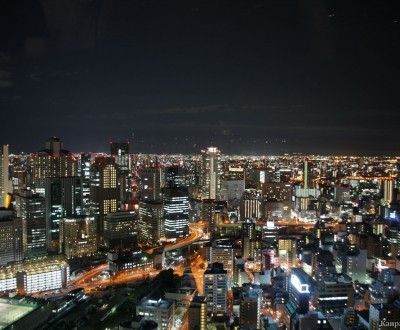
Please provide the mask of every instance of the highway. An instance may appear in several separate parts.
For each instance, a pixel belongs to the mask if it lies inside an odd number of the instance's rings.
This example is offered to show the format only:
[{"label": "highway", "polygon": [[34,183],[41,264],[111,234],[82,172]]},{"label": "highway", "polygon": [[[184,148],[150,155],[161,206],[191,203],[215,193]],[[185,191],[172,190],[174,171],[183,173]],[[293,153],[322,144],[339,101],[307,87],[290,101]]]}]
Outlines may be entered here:
[{"label": "highway", "polygon": [[[175,243],[168,244],[164,246],[164,251],[169,251],[183,247],[189,245],[198,241],[202,236],[203,235],[202,226],[196,227],[192,225],[193,226],[190,226],[191,235]],[[154,247],[146,251],[146,253],[153,254],[154,250],[158,249],[160,247]]]}]

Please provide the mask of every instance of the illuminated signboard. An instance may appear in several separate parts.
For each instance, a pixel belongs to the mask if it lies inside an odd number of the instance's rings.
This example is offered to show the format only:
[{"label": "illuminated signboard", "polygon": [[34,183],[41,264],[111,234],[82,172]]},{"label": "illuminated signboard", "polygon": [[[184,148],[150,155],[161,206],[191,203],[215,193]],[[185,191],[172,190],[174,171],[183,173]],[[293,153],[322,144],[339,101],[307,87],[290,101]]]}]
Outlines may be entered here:
[{"label": "illuminated signboard", "polygon": [[291,277],[291,283],[292,285],[298,292],[303,293],[309,293],[309,288],[308,284],[302,284],[297,276],[292,274]]}]

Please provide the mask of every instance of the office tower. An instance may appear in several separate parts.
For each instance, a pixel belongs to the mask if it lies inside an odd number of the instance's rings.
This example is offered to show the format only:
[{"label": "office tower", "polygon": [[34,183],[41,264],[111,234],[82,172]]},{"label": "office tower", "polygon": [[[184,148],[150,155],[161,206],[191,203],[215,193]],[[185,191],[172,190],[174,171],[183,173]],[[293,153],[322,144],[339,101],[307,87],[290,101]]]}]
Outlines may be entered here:
[{"label": "office tower", "polygon": [[257,219],[261,218],[261,206],[262,196],[261,191],[253,189],[246,189],[240,199],[240,220],[243,221],[250,218],[253,219]]},{"label": "office tower", "polygon": [[91,207],[97,218],[98,231],[100,243],[101,241],[102,243],[104,227],[104,218],[109,213],[117,212],[120,208],[118,177],[118,166],[115,162],[115,158],[111,157],[96,157],[91,169],[91,186],[90,184]]},{"label": "office tower", "polygon": [[285,326],[289,329],[296,329],[295,324],[298,315],[307,313],[309,309],[309,302],[310,294],[309,287],[310,279],[306,273],[302,269],[298,268],[292,268],[291,271],[289,289],[289,300],[286,305],[283,319]]},{"label": "office tower", "polygon": [[82,189],[82,214],[86,215],[90,214],[90,185],[91,171],[92,153],[81,153],[79,158],[78,165],[78,175],[81,179]]},{"label": "office tower", "polygon": [[188,188],[184,187],[174,186],[171,186],[162,188],[163,204],[163,216],[164,230],[166,239],[172,239],[183,238],[189,235],[189,195]]},{"label": "office tower", "polygon": [[314,247],[317,252],[319,248],[323,246],[328,246],[333,244],[334,240],[334,234],[332,229],[328,227],[326,227],[325,222],[318,220],[314,227],[312,231],[312,235],[314,240]]},{"label": "office tower", "polygon": [[210,232],[211,238],[215,238],[217,234],[216,229],[216,225],[221,223],[225,223],[229,221],[227,213],[227,201],[217,201],[210,199],[204,199],[201,201],[200,220],[207,223],[208,229],[209,234]]},{"label": "office tower", "polygon": [[263,184],[262,190],[263,196],[263,216],[265,220],[275,220],[286,221],[290,220],[291,216],[291,203],[292,189],[290,184],[277,182],[279,183],[267,183]]},{"label": "office tower", "polygon": [[160,239],[165,236],[163,218],[163,205],[161,201],[156,201],[152,202],[151,201],[147,202],[139,202],[139,214],[138,229],[139,241],[142,243],[148,243],[153,244],[159,242]]},{"label": "office tower", "polygon": [[94,255],[97,251],[97,226],[95,217],[77,217],[73,218],[62,218],[60,224],[60,253],[64,254],[67,259],[76,258],[80,258]]},{"label": "office tower", "polygon": [[188,311],[188,329],[191,330],[206,330],[207,328],[207,301],[205,296],[195,296],[191,302]]},{"label": "office tower", "polygon": [[240,326],[244,328],[253,329],[261,329],[261,319],[260,319],[262,303],[262,298],[260,293],[250,288],[241,292],[240,301]]},{"label": "office tower", "polygon": [[108,213],[104,220],[104,242],[108,249],[121,252],[125,250],[132,250],[137,244],[137,235],[138,237],[137,229],[138,213],[134,211],[128,211],[124,212]]},{"label": "office tower", "polygon": [[220,179],[220,199],[228,201],[229,205],[233,207],[238,207],[240,199],[245,189],[244,168],[240,167],[229,167],[227,171],[226,169]]},{"label": "office tower", "polygon": [[310,159],[306,158],[304,161],[303,166],[304,164],[303,175],[303,188],[305,189],[312,188],[313,185],[311,181],[311,169],[312,163]]},{"label": "office tower", "polygon": [[210,268],[207,268],[203,276],[203,288],[204,296],[206,296],[207,302],[207,314],[220,314],[218,313],[226,314],[228,305],[227,300],[228,280],[227,271],[223,269],[223,263],[215,263],[210,265]]},{"label": "office tower", "polygon": [[314,298],[314,306],[319,310],[324,313],[331,311],[335,313],[342,313],[343,309],[350,307],[354,307],[355,301],[355,293],[352,280],[350,277],[331,273],[326,275],[322,278],[320,278],[315,286],[313,298]]},{"label": "office tower", "polygon": [[146,320],[155,321],[158,325],[157,330],[171,329],[173,326],[175,307],[173,301],[158,299],[160,300],[144,299],[136,307],[136,315],[143,315]]},{"label": "office tower", "polygon": [[68,217],[72,217],[81,215],[81,205],[82,201],[81,186],[81,178],[76,176],[70,177],[46,177],[45,184],[46,216],[48,248],[50,250],[58,250],[59,242],[59,227],[61,218]]},{"label": "office tower", "polygon": [[37,193],[44,196],[45,192],[45,181],[47,177],[68,177],[77,175],[77,158],[70,152],[64,149],[63,148],[63,143],[58,137],[53,137],[46,141],[45,149],[38,151],[31,159],[31,164],[32,170],[30,186]]},{"label": "office tower", "polygon": [[161,168],[157,167],[153,167],[151,168],[142,168],[138,170],[138,174],[140,178],[140,200],[145,202],[150,201],[161,201],[162,197],[161,189],[162,185],[162,172]]},{"label": "office tower", "polygon": [[295,237],[280,237],[278,241],[278,244],[279,256],[282,262],[288,266],[286,267],[296,267],[297,265],[297,257],[296,253],[297,249],[297,241]]},{"label": "office tower", "polygon": [[166,186],[187,186],[186,183],[185,170],[183,167],[177,166],[171,166],[165,168],[165,179],[164,181]]},{"label": "office tower", "polygon": [[129,147],[129,142],[110,142],[111,154],[111,156],[115,157],[115,162],[118,166],[121,172],[128,172],[130,169]]},{"label": "office tower", "polygon": [[276,244],[278,240],[279,232],[279,228],[275,226],[274,222],[272,221],[267,221],[267,223],[266,225],[262,225],[261,229],[262,235],[262,241],[267,242],[271,245],[276,245]]},{"label": "office tower", "polygon": [[383,199],[382,201],[384,205],[390,206],[394,199],[394,184],[393,180],[384,180],[382,181],[383,195]]},{"label": "office tower", "polygon": [[24,233],[23,218],[16,218],[16,212],[11,209],[5,209],[3,206],[0,210],[0,265],[6,265],[13,262],[22,261],[24,258],[24,239],[25,241]]},{"label": "office tower", "polygon": [[11,192],[10,189],[9,167],[9,146],[7,145],[3,145],[0,149],[0,207],[1,207],[5,206],[6,198],[8,193]]},{"label": "office tower", "polygon": [[337,251],[336,256],[335,264],[337,272],[345,274],[351,277],[353,281],[358,281],[361,283],[366,283],[367,277],[366,273],[367,269],[367,250],[361,249],[354,246],[350,246],[349,248],[343,251]]},{"label": "office tower", "polygon": [[129,209],[129,205],[131,205],[130,182],[130,167],[129,142],[110,142],[111,152],[111,156],[115,158],[115,162],[118,166],[118,177],[120,193],[120,200],[123,204],[124,210]]},{"label": "office tower", "polygon": [[228,241],[224,241],[213,241],[210,250],[210,263],[219,263],[223,264],[223,267],[227,272],[228,277],[231,277],[233,273],[233,265],[235,253],[236,252],[235,247],[233,243]]},{"label": "office tower", "polygon": [[208,147],[208,150],[202,150],[202,160],[201,177],[202,199],[219,199],[219,176],[218,167],[220,152],[216,147]]},{"label": "office tower", "polygon": [[47,253],[46,213],[45,198],[33,193],[31,190],[21,190],[19,194],[15,195],[16,207],[17,215],[22,218],[26,231],[25,258],[32,258],[45,256]]},{"label": "office tower", "polygon": [[256,226],[256,224],[255,220],[248,219],[242,222],[242,241],[244,238],[255,239],[253,240],[257,239]]}]

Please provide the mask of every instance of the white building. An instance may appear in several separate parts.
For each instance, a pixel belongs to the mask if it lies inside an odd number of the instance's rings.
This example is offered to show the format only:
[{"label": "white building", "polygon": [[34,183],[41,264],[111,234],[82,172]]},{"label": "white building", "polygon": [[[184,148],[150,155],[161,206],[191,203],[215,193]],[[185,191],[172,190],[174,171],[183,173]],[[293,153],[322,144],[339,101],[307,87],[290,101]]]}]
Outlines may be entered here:
[{"label": "white building", "polygon": [[170,329],[173,325],[173,320],[175,307],[173,302],[168,300],[161,300],[163,299],[156,300],[146,299],[136,306],[136,315],[143,315],[146,320],[155,321],[158,325],[157,329],[160,330]]},{"label": "white building", "polygon": [[7,292],[17,290],[19,294],[25,295],[43,291],[65,288],[69,280],[69,266],[65,259],[59,255],[55,257],[48,257],[41,259],[31,260],[20,263],[0,267],[0,292]]}]

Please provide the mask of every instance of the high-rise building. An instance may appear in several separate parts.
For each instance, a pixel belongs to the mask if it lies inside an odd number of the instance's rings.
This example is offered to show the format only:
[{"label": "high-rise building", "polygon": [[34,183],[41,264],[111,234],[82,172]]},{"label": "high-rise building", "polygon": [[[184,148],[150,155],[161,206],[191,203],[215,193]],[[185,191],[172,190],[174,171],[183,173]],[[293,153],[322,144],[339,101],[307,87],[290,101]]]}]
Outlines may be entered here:
[{"label": "high-rise building", "polygon": [[191,302],[188,311],[188,326],[189,330],[206,330],[207,328],[207,301],[205,296],[195,296]]},{"label": "high-rise building", "polygon": [[266,182],[268,183],[263,184],[263,215],[264,219],[269,220],[289,220],[291,216],[291,203],[292,189],[290,184],[286,183],[276,182],[270,183]]},{"label": "high-rise building", "polygon": [[119,167],[120,171],[124,172],[128,172],[130,169],[129,145],[129,142],[110,142],[111,154],[111,156],[115,157],[115,162]]},{"label": "high-rise building", "polygon": [[0,208],[0,265],[6,265],[13,262],[22,261],[24,258],[24,251],[23,247],[25,238],[23,234],[24,231],[23,220],[22,218],[17,218],[14,210],[10,209]]},{"label": "high-rise building", "polygon": [[163,218],[163,206],[161,201],[156,201],[152,202],[151,201],[147,202],[139,202],[139,214],[138,229],[139,241],[145,243],[151,243],[151,244],[159,242],[160,239],[165,236]]},{"label": "high-rise building", "polygon": [[227,201],[218,201],[211,199],[203,199],[201,202],[201,208],[200,217],[202,221],[206,222],[208,228],[206,228],[210,234],[212,239],[217,235],[217,231],[216,227],[217,225],[228,221],[227,208]]},{"label": "high-rise building", "polygon": [[367,250],[363,249],[356,248],[352,245],[348,250],[344,251],[337,251],[336,256],[336,269],[338,273],[342,273],[347,275],[351,277],[353,281],[358,281],[362,283],[366,283],[367,278],[366,274],[367,270]]},{"label": "high-rise building", "polygon": [[185,169],[183,167],[177,166],[171,166],[165,168],[165,181],[164,181],[166,186],[187,186],[186,181],[185,173]]},{"label": "high-rise building", "polygon": [[81,215],[82,198],[81,189],[81,178],[77,176],[70,177],[47,177],[45,181],[46,218],[48,237],[47,236],[49,250],[58,250],[59,242],[59,232],[60,220],[65,217],[73,217]]},{"label": "high-rise building", "polygon": [[78,165],[78,175],[81,179],[82,191],[82,214],[86,215],[90,214],[90,187],[91,169],[92,157],[93,157],[91,153],[81,153],[79,158]]},{"label": "high-rise building", "polygon": [[380,330],[382,329],[387,330],[394,329],[400,322],[400,302],[398,299],[395,303],[381,304],[370,304],[369,321],[369,329],[374,330]]},{"label": "high-rise building", "polygon": [[219,187],[220,183],[219,176],[218,167],[220,152],[216,147],[208,147],[208,150],[202,150],[202,163],[201,176],[202,198],[205,199],[214,199],[214,200],[219,198]]},{"label": "high-rise building", "polygon": [[310,285],[310,279],[306,273],[302,269],[298,268],[292,268],[291,271],[289,289],[289,300],[286,306],[283,320],[285,325],[289,329],[295,329],[296,316],[300,314],[305,314],[309,311]]},{"label": "high-rise building", "polygon": [[297,241],[295,237],[280,237],[278,241],[279,256],[280,258],[283,263],[287,264],[287,267],[296,267],[297,265]]},{"label": "high-rise building", "polygon": [[115,158],[111,157],[96,157],[91,169],[91,183],[90,187],[91,205],[92,210],[97,217],[98,232],[100,236],[99,238],[101,243],[104,230],[104,219],[107,214],[116,212],[120,210],[120,194],[118,182],[118,166],[115,162]]},{"label": "high-rise building", "polygon": [[31,190],[21,190],[19,194],[15,195],[16,207],[17,215],[22,218],[26,232],[25,258],[32,258],[45,256],[47,253],[47,239],[45,198],[33,193]]},{"label": "high-rise building", "polygon": [[213,263],[206,270],[203,275],[203,289],[204,295],[207,299],[207,314],[226,314],[228,306],[227,300],[228,280],[227,271],[223,269],[223,263]]},{"label": "high-rise building", "polygon": [[321,312],[325,313],[328,311],[332,311],[336,313],[341,313],[344,308],[354,307],[355,301],[355,293],[351,277],[330,273],[322,277],[321,276],[315,285],[313,299],[314,297],[314,304]]},{"label": "high-rise building", "polygon": [[58,137],[52,137],[46,141],[45,149],[38,151],[31,159],[32,172],[30,186],[35,192],[41,195],[45,196],[45,183],[47,177],[68,177],[77,175],[77,159],[74,154],[64,149],[63,148],[63,143]]},{"label": "high-rise building", "polygon": [[240,199],[240,220],[243,221],[246,219],[252,218],[253,219],[257,219],[261,218],[261,191],[253,189],[246,189]]},{"label": "high-rise building", "polygon": [[132,250],[137,243],[137,235],[138,237],[137,229],[138,213],[134,211],[128,211],[124,212],[108,213],[104,220],[104,242],[107,247],[111,250],[117,251],[121,252],[125,250]]},{"label": "high-rise building", "polygon": [[63,253],[67,259],[76,258],[80,258],[93,255],[97,252],[97,226],[95,217],[77,217],[73,218],[62,218],[60,225],[60,253]]},{"label": "high-rise building", "polygon": [[3,145],[0,149],[0,207],[6,206],[5,205],[5,203],[7,195],[10,191],[9,192],[10,187],[9,174],[9,146],[7,145]]},{"label": "high-rise building", "polygon": [[224,241],[213,241],[210,250],[210,263],[219,263],[223,264],[223,268],[227,271],[228,277],[232,276],[233,272],[233,266],[235,253],[236,251],[233,243]]},{"label": "high-rise building", "polygon": [[312,174],[311,176],[312,168],[312,162],[309,158],[305,158],[307,159],[304,159],[303,168],[303,188],[306,189],[313,188],[314,186],[314,185],[312,181]]},{"label": "high-rise building", "polygon": [[161,167],[151,167],[149,168],[143,168],[138,170],[138,174],[140,178],[140,200],[145,202],[150,201],[161,201],[162,197],[161,187],[163,182],[162,177],[163,176]]},{"label": "high-rise building", "polygon": [[261,321],[260,317],[262,304],[262,298],[259,292],[250,288],[250,289],[241,291],[240,302],[240,326],[244,328],[251,329],[261,329]]},{"label": "high-rise building", "polygon": [[159,300],[144,299],[136,307],[136,315],[144,315],[145,319],[157,322],[158,325],[157,330],[171,329],[173,326],[174,314],[175,310],[175,306],[173,301],[159,299]]},{"label": "high-rise building", "polygon": [[162,188],[163,200],[163,217],[165,237],[168,239],[172,239],[183,238],[189,235],[189,192],[187,187],[171,186]]},{"label": "high-rise building", "polygon": [[382,181],[383,193],[383,203],[388,206],[393,202],[394,198],[394,181],[392,180],[384,180]]}]

